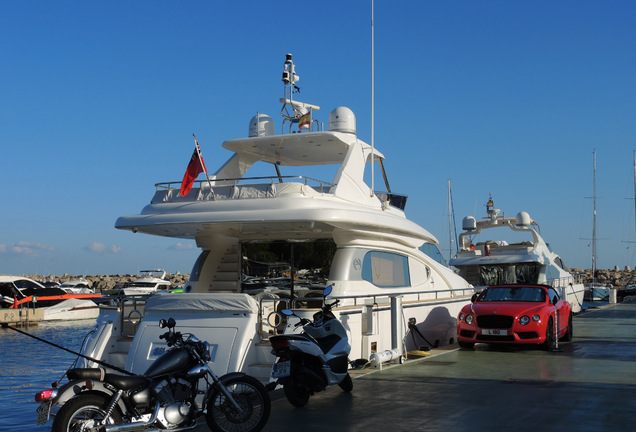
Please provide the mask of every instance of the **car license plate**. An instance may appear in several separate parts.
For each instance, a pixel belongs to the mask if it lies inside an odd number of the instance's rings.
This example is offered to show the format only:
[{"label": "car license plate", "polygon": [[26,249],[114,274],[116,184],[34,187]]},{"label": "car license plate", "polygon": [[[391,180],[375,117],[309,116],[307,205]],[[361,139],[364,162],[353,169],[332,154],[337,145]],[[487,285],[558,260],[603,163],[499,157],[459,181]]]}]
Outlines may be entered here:
[{"label": "car license plate", "polygon": [[279,378],[286,377],[290,375],[290,368],[291,362],[289,361],[285,361],[283,362],[279,362],[275,363],[272,372],[272,377],[275,378]]},{"label": "car license plate", "polygon": [[497,336],[505,336],[508,334],[506,329],[482,329],[482,334],[484,335]]},{"label": "car license plate", "polygon": [[48,400],[43,402],[38,406],[37,410],[37,424],[39,425],[47,422],[49,419],[51,404],[52,400]]}]

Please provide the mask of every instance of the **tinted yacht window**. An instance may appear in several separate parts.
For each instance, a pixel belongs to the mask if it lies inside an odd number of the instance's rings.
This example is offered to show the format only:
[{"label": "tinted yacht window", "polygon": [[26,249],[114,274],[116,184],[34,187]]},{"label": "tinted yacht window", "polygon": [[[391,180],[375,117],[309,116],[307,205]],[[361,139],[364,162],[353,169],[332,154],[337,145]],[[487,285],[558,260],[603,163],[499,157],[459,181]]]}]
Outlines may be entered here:
[{"label": "tinted yacht window", "polygon": [[404,256],[387,252],[373,251],[369,251],[364,258],[362,268],[362,278],[370,282],[379,287],[387,287],[410,286],[410,281],[408,263],[408,259]]}]

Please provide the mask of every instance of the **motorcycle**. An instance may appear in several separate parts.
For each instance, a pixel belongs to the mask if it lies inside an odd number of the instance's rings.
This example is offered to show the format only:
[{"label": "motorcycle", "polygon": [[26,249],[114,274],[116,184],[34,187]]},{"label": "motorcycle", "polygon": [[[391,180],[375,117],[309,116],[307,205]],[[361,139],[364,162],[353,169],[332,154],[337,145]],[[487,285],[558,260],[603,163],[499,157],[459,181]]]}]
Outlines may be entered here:
[{"label": "motorcycle", "polygon": [[[159,337],[165,340],[169,349],[152,363],[143,375],[122,375],[106,372],[104,368],[75,368],[67,371],[68,383],[61,387],[36,393],[36,402],[42,402],[38,409],[38,424],[46,423],[50,416],[51,407],[63,404],[53,419],[52,432],[90,431],[94,432],[173,431],[194,430],[201,415],[205,416],[208,427],[215,432],[239,431],[248,432],[261,431],[270,416],[271,402],[265,387],[256,379],[243,373],[231,373],[218,377],[207,364],[211,360],[210,345],[191,334],[182,334],[174,330],[176,323],[174,318],[160,320],[159,326],[169,330]],[[206,389],[198,390],[201,378],[207,383]],[[199,395],[204,395],[200,408],[196,401]]]},{"label": "motorcycle", "polygon": [[289,309],[281,310],[282,314],[288,317],[295,317],[300,320],[294,325],[294,329],[303,326],[302,333],[276,335],[269,338],[273,354],[278,358],[273,367],[272,374],[273,381],[268,384],[269,389],[282,385],[284,393],[288,401],[295,407],[301,407],[307,404],[310,396],[317,392],[324,390],[328,386],[338,384],[344,392],[351,392],[353,388],[352,379],[348,372],[350,347],[345,328],[332,312],[332,308],[338,304],[339,300],[327,304],[326,297],[332,292],[332,287],[328,286],[323,293],[323,307],[313,315],[313,321],[299,316]]}]

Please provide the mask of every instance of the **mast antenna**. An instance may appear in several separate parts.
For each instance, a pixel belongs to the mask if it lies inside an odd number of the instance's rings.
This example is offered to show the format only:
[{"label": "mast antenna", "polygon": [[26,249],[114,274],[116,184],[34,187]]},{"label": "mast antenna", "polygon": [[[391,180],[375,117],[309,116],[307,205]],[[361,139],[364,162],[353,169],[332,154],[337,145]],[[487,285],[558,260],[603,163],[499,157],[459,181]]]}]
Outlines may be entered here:
[{"label": "mast antenna", "polygon": [[371,145],[372,149],[371,160],[371,191],[370,196],[373,197],[374,195],[374,127],[374,61],[374,1],[372,0],[371,3],[371,56],[372,63],[371,68],[371,126]]}]

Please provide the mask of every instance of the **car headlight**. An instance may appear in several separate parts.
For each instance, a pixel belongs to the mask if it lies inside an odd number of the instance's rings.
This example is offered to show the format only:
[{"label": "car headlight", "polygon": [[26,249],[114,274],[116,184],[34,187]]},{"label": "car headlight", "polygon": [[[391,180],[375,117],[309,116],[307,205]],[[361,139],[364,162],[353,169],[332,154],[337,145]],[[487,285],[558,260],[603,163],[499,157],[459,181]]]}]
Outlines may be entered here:
[{"label": "car headlight", "polygon": [[465,322],[470,325],[471,324],[473,323],[473,319],[474,319],[472,315],[467,315],[465,318]]},{"label": "car headlight", "polygon": [[465,313],[460,313],[459,318],[460,321],[464,320],[465,315],[463,314]]},{"label": "car headlight", "polygon": [[536,322],[539,322],[541,318],[539,315],[535,314],[534,316],[533,314],[532,320]]},{"label": "car headlight", "polygon": [[530,322],[530,318],[526,315],[525,315],[519,318],[520,325],[526,325]]}]

